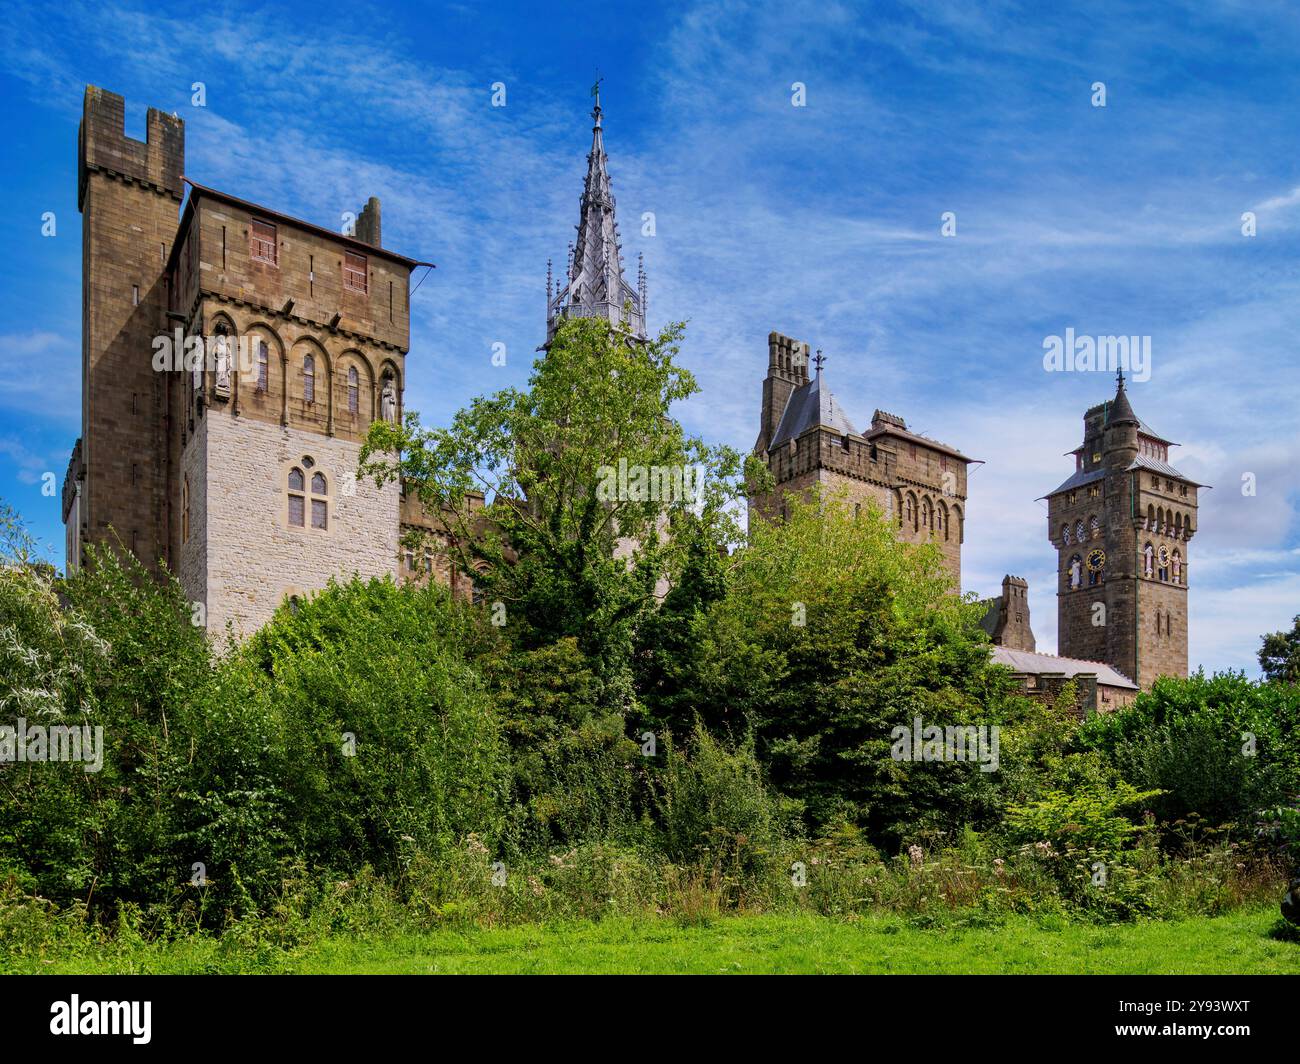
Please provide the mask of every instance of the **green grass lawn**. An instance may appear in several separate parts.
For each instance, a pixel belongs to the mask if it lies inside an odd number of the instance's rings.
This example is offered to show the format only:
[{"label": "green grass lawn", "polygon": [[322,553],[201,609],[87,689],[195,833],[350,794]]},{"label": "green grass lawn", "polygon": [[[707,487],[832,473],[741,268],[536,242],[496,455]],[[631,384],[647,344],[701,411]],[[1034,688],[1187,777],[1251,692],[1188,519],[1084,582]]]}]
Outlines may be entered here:
[{"label": "green grass lawn", "polygon": [[8,969],[63,973],[269,971],[312,973],[1256,973],[1300,973],[1300,942],[1276,940],[1268,934],[1278,919],[1275,909],[1254,909],[1220,917],[1102,927],[1014,918],[1001,927],[920,930],[885,915],[848,922],[813,916],[723,917],[703,926],[682,927],[669,920],[621,919],[567,926],[527,926],[493,930],[444,931],[367,940],[331,938],[289,953],[197,940],[66,958],[31,958]]}]

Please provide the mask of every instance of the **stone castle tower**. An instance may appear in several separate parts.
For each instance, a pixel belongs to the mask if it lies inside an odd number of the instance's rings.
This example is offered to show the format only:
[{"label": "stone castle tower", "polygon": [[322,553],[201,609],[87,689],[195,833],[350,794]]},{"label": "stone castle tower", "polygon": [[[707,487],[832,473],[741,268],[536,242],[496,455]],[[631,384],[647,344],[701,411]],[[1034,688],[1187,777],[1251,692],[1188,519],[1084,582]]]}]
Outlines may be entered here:
[{"label": "stone castle tower", "polygon": [[[773,519],[783,515],[788,494],[805,493],[817,486],[835,492],[841,490],[855,507],[874,501],[897,526],[899,538],[909,542],[933,541],[940,547],[946,567],[960,587],[969,458],[947,445],[909,431],[903,418],[876,409],[869,430],[859,434],[829,388],[821,354],[809,359],[810,345],[773,331],[769,336],[769,367],[763,383],[759,433],[753,452],[763,460],[775,479],[774,492],[750,499],[750,513]],[[809,362],[815,363],[815,372],[810,375]]]},{"label": "stone castle tower", "polygon": [[1089,409],[1084,416],[1084,440],[1073,453],[1077,467],[1073,475],[1047,496],[1049,538],[1058,551],[1058,643],[1061,656],[1107,663],[1145,690],[1160,675],[1186,676],[1188,667],[1188,547],[1197,525],[1197,485],[1168,463],[1170,442],[1157,434],[1133,412],[1121,370],[1114,399]]},{"label": "stone castle tower", "polygon": [[1001,595],[988,602],[988,608],[982,623],[994,645],[1032,653],[1036,651],[1036,640],[1031,629],[1028,595],[1028,581],[1021,577],[1006,575],[1003,579]]},{"label": "stone castle tower", "polygon": [[184,179],[184,127],[180,119],[149,109],[146,143],[125,136],[123,98],[93,86],[86,89],[80,135],[79,204],[83,217],[83,424],[63,488],[69,571],[80,565],[85,543],[119,543],[151,567],[163,566],[176,574],[210,630],[252,631],[288,597],[321,589],[331,577],[433,574],[431,562],[406,555],[406,573],[400,569],[399,536],[403,524],[437,527],[391,483],[382,489],[355,477],[360,444],[374,418],[400,418],[409,336],[409,279],[418,262],[382,247],[379,200],[371,198],[347,232],[334,232]]},{"label": "stone castle tower", "polygon": [[153,338],[168,327],[167,261],[174,244],[179,206],[183,197],[184,131],[182,120],[149,108],[145,143],[125,138],[123,98],[88,86],[79,133],[78,206],[83,218],[82,430],[62,489],[70,568],[79,560],[84,536],[101,541],[112,527],[124,546],[151,563],[166,555],[169,542],[167,445],[168,391],[150,365]]}]

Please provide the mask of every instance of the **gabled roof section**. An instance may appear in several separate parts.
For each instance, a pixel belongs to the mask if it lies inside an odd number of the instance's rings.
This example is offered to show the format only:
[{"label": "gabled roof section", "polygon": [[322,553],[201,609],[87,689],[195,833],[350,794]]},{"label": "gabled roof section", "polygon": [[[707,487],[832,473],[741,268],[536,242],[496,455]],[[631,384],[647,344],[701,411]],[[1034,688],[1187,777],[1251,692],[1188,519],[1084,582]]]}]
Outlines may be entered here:
[{"label": "gabled roof section", "polygon": [[823,384],[823,375],[820,368],[815,376],[792,393],[768,448],[770,452],[816,426],[826,426],[844,435],[859,435],[828,387]]},{"label": "gabled roof section", "polygon": [[1104,663],[1012,649],[1001,646],[993,646],[991,658],[993,662],[1007,667],[1020,674],[1038,675],[1047,674],[1063,675],[1069,678],[1083,674],[1095,674],[1099,684],[1137,691],[1138,686],[1111,666]]}]

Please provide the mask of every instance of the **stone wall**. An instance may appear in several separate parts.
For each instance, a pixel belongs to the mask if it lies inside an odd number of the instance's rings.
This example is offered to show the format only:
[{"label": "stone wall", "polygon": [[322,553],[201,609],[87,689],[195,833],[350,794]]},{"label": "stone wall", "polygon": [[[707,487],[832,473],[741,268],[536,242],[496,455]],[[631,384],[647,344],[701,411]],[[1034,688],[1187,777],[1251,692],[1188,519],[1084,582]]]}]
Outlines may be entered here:
[{"label": "stone wall", "polygon": [[[229,620],[238,635],[246,635],[267,621],[286,596],[306,596],[323,588],[331,577],[398,576],[399,488],[394,483],[377,490],[372,481],[356,481],[349,495],[347,473],[355,471],[359,446],[354,442],[235,416],[227,410],[212,410],[190,446],[204,466],[204,537],[199,546],[206,557],[193,563],[196,575],[201,563],[206,569],[208,631],[221,634]],[[316,464],[305,474],[322,473],[327,477],[328,529],[312,529],[309,506],[304,528],[288,526],[287,479],[289,468],[310,456]]]}]

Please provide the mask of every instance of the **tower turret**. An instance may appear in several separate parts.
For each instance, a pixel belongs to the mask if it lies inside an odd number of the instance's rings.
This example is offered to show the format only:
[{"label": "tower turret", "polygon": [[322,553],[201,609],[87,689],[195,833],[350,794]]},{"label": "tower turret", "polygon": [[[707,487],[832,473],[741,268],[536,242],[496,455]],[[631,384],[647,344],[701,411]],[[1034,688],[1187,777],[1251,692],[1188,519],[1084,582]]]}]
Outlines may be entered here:
[{"label": "tower turret", "polygon": [[1114,399],[1089,409],[1084,416],[1084,441],[1074,452],[1076,472],[1047,496],[1049,538],[1058,551],[1058,643],[1062,656],[1107,663],[1146,690],[1159,675],[1187,675],[1189,543],[1197,525],[1197,485],[1169,463],[1170,442],[1157,434],[1134,411],[1121,370]]}]

